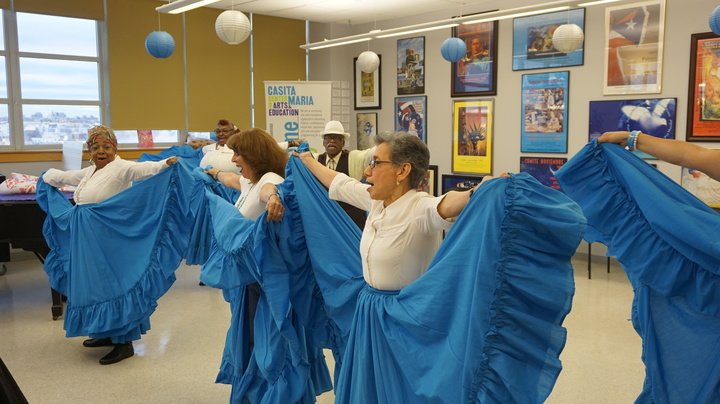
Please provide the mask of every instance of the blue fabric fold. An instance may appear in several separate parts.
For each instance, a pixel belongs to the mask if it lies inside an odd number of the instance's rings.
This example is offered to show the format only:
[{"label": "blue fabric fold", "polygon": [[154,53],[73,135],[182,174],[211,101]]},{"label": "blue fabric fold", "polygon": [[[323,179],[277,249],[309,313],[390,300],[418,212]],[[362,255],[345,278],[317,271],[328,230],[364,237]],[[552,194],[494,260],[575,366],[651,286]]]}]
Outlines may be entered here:
[{"label": "blue fabric fold", "polygon": [[[565,331],[561,324],[570,307],[574,287],[570,260],[582,236],[585,222],[578,206],[561,193],[543,186],[527,174],[492,182],[481,188],[455,224],[425,275],[399,292],[378,291],[367,286],[362,277],[359,253],[359,233],[347,231],[340,208],[327,198],[327,193],[298,160],[293,157],[288,164],[284,196],[295,194],[310,262],[330,320],[326,328],[336,361],[336,402],[542,402],[550,392],[560,370],[559,354],[565,344]],[[295,207],[288,204],[287,211],[292,217]]]},{"label": "blue fabric fold", "polygon": [[[213,230],[215,243],[223,239],[233,248],[214,248],[209,262],[224,262],[224,271],[234,261],[235,269],[253,277],[264,290],[255,319],[255,348],[245,364],[235,355],[235,365],[225,365],[222,379],[233,382],[231,402],[312,402],[315,395],[330,388],[320,347],[331,348],[336,361],[336,401],[340,403],[369,402],[542,402],[550,393],[561,367],[558,357],[565,343],[565,331],[561,324],[570,307],[574,287],[570,262],[584,231],[584,219],[578,206],[561,193],[543,186],[526,174],[489,183],[478,192],[454,226],[424,277],[399,292],[377,291],[367,286],[362,276],[359,252],[360,233],[344,213],[298,159],[290,158],[284,183],[279,186],[286,209],[284,220],[277,224],[259,217],[251,231],[241,226],[241,220],[224,217]],[[210,216],[224,215],[219,197],[210,197]],[[238,260],[237,250],[248,252],[251,247],[254,254]],[[232,333],[236,342],[242,334],[240,324]],[[217,283],[217,287],[236,286],[242,282]],[[219,226],[230,221],[237,222],[223,230]]]},{"label": "blue fabric fold", "polygon": [[643,390],[636,402],[643,403],[666,403],[681,402],[720,403],[720,350],[712,348],[720,346],[720,215],[654,168],[617,145],[593,142],[587,145],[556,173],[563,190],[582,207],[590,228],[586,236],[591,241],[599,241],[608,246],[608,254],[616,257],[623,266],[636,294],[632,309],[633,325],[643,341],[642,357],[646,367],[646,377]]},{"label": "blue fabric fold", "polygon": [[184,160],[188,168],[198,167],[203,156],[201,149],[195,149],[188,145],[184,145],[180,146],[176,145],[155,153],[143,153],[138,159],[139,162],[146,161],[158,161],[175,156],[179,157],[181,162]]},{"label": "blue fabric fold", "polygon": [[[287,219],[279,224],[268,223],[263,215],[256,221],[244,220],[235,207],[211,191],[205,190],[207,215],[210,220],[212,236],[211,253],[201,270],[201,280],[209,286],[220,288],[231,307],[231,323],[228,331],[220,369],[216,382],[232,384],[230,402],[267,402],[271,403],[314,402],[315,396],[331,389],[332,385],[322,352],[326,338],[325,333],[317,330],[322,307],[309,303],[320,294],[311,288],[306,290],[302,289],[308,283],[298,282],[299,278],[308,277],[295,272],[307,258],[301,258],[306,252],[299,250],[292,259],[294,245],[280,239],[278,231],[293,223]],[[258,281],[263,292],[255,316],[254,350],[250,352],[245,296],[247,284]],[[265,254],[265,250],[272,250],[272,254]]]},{"label": "blue fabric fold", "polygon": [[192,212],[196,210],[191,197],[195,183],[181,165],[175,165],[100,203],[72,206],[58,190],[39,180],[37,194],[38,204],[47,214],[43,232],[51,251],[45,262],[45,269],[54,288],[68,297],[64,326],[68,337],[87,335],[94,338],[111,337],[116,343],[137,339],[150,328],[149,318],[157,306],[157,301],[169,288],[175,280],[175,272],[186,251],[193,220]]}]

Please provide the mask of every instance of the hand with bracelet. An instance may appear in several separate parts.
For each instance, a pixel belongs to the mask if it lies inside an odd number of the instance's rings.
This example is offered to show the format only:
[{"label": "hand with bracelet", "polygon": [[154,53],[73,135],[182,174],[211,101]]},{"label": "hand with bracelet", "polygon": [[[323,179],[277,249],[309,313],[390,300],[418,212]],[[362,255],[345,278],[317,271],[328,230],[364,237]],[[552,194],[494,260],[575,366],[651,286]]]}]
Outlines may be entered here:
[{"label": "hand with bracelet", "polygon": [[626,148],[631,151],[637,150],[640,143],[640,138],[642,135],[643,139],[646,135],[641,132],[636,130],[631,132],[625,131],[621,131],[605,132],[597,139],[598,143],[615,143],[621,146]]},{"label": "hand with bracelet", "polygon": [[720,150],[706,148],[690,143],[673,139],[666,139],[653,136],[637,131],[631,131],[605,132],[597,139],[598,143],[615,143],[626,147],[630,150],[640,150],[658,159],[680,166],[699,170],[716,180],[720,180]]},{"label": "hand with bracelet", "polygon": [[277,188],[274,184],[265,184],[260,192],[260,199],[266,203],[267,220],[280,221],[283,217],[285,208],[282,202],[282,199]]},{"label": "hand with bracelet", "polygon": [[208,168],[210,169],[206,169],[205,172],[207,174],[217,181],[218,180],[218,176],[222,171],[218,169],[212,168]]}]

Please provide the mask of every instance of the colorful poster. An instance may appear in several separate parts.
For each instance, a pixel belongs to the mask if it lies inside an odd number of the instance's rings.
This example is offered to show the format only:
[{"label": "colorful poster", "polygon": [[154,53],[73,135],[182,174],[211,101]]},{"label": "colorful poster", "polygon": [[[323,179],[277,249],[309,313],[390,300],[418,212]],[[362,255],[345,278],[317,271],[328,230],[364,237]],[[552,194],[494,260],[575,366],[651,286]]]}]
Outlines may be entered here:
[{"label": "colorful poster", "polygon": [[150,148],[154,147],[154,142],[153,137],[152,130],[137,130],[138,142],[138,148]]},{"label": "colorful poster", "polygon": [[454,101],[453,106],[453,127],[452,172],[457,173],[492,174],[493,115],[493,100],[479,100],[471,101]]},{"label": "colorful poster", "polygon": [[520,172],[527,172],[544,185],[557,190],[560,190],[560,186],[555,176],[555,174],[559,168],[567,162],[567,158],[528,157],[520,157]]},{"label": "colorful poster", "polygon": [[513,70],[523,70],[582,65],[584,61],[584,45],[569,53],[560,52],[553,46],[552,39],[555,29],[564,24],[575,24],[584,30],[584,24],[585,8],[581,8],[572,10],[556,12],[513,19]]},{"label": "colorful poster", "polygon": [[451,79],[452,83],[451,96],[469,96],[492,95],[496,94],[497,63],[498,21],[471,24],[461,24],[453,29],[453,36],[461,39],[465,42],[467,51],[465,57],[452,64],[451,71]]},{"label": "colorful poster", "polygon": [[523,121],[521,127],[521,152],[550,153],[567,153],[567,116],[569,71],[548,73],[528,74],[522,76],[522,113]]},{"label": "colorful poster", "polygon": [[427,96],[417,96],[415,97],[396,97],[395,100],[395,131],[402,132],[406,132],[414,135],[420,138],[423,142],[427,143],[427,134],[426,130],[427,124],[427,118],[426,114],[427,108]]},{"label": "colorful poster", "polygon": [[277,141],[288,141],[298,139],[302,139],[308,142],[311,148],[315,151],[323,152],[324,148],[322,144],[322,132],[326,123],[331,120],[332,102],[332,82],[328,81],[264,81],[265,101],[264,106],[267,124],[266,129]]},{"label": "colorful poster", "polygon": [[[660,138],[675,139],[676,117],[676,98],[656,98],[651,99],[616,100],[610,101],[590,101],[589,114],[589,140],[595,139],[605,132],[612,131],[628,131],[639,130],[645,133]],[[636,150],[635,154],[642,158],[653,158],[649,155]]]},{"label": "colorful poster", "polygon": [[681,183],[682,187],[684,188],[708,205],[713,208],[720,208],[720,183],[701,172],[693,169],[683,168],[682,170]]},{"label": "colorful poster", "polygon": [[357,113],[356,117],[357,139],[357,150],[364,150],[370,148],[374,145],[375,137],[377,133],[377,113]]},{"label": "colorful poster", "polygon": [[654,0],[643,2],[609,7],[605,9],[606,38],[604,94],[661,93],[665,0]]},{"label": "colorful poster", "polygon": [[688,118],[686,134],[686,141],[720,141],[720,37],[713,32],[693,34],[691,38],[690,90],[688,96]]},{"label": "colorful poster", "polygon": [[424,80],[425,78],[424,63],[424,57],[425,37],[409,38],[397,40],[397,87],[398,95],[417,94],[421,94],[425,92]]}]

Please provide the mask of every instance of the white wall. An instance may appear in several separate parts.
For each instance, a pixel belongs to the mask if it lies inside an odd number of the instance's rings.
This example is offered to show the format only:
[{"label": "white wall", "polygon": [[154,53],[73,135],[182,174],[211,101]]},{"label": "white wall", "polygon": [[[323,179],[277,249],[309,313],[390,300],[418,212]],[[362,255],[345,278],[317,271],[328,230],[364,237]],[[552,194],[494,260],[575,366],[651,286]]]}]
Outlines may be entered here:
[{"label": "white wall", "polygon": [[[499,31],[498,80],[495,101],[495,136],[493,166],[493,174],[518,171],[520,152],[520,98],[521,76],[528,73],[566,70],[570,71],[569,105],[569,137],[567,154],[539,154],[550,157],[571,157],[588,142],[588,101],[637,98],[677,97],[676,135],[677,139],[685,139],[690,45],[691,33],[708,32],[708,15],[719,4],[714,0],[666,0],[665,41],[662,86],[662,92],[658,94],[615,96],[603,96],[604,46],[604,6],[586,7],[585,36],[585,65],[565,68],[517,71],[512,71],[512,20],[500,20]],[[450,96],[450,64],[441,57],[439,50],[442,43],[452,33],[447,29],[406,36],[425,36],[426,93],[428,100],[427,123],[428,143],[431,153],[431,164],[438,165],[440,175],[451,173],[452,100]],[[371,40],[369,44],[350,45],[310,52],[310,80],[345,80],[353,82],[353,58],[368,48],[382,56],[382,109],[378,111],[378,131],[394,129],[393,101],[397,95],[396,76],[396,40],[404,37]],[[311,24],[310,42],[370,31],[374,27],[370,24],[358,26]],[[450,17],[459,13],[453,9],[441,14],[410,17],[401,21],[379,22],[377,28],[389,28]],[[659,170],[676,181],[680,181],[681,168],[657,160]],[[356,134],[354,114],[351,118],[351,133]],[[720,143],[704,143],[708,147],[720,147]],[[354,137],[347,145],[354,148]],[[474,10],[465,10],[466,15]]]}]

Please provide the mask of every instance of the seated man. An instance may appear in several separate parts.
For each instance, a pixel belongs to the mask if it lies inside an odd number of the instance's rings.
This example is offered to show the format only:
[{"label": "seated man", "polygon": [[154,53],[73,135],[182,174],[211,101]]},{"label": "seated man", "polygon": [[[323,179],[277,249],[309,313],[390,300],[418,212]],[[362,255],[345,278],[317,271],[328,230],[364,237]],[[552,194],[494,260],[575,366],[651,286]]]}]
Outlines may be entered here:
[{"label": "seated man", "polygon": [[[362,172],[366,165],[366,156],[372,156],[372,149],[364,150],[360,151],[356,150],[350,151],[344,149],[345,142],[351,135],[345,131],[341,122],[337,121],[329,121],[326,125],[323,132],[323,145],[326,151],[318,157],[318,161],[329,168],[342,173],[346,174],[359,180],[362,179]],[[361,230],[363,229],[366,221],[366,212],[351,205],[339,201],[340,205]]]}]

